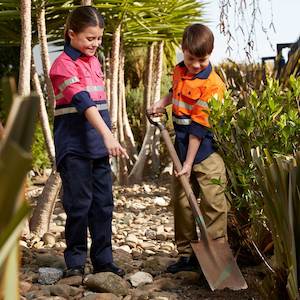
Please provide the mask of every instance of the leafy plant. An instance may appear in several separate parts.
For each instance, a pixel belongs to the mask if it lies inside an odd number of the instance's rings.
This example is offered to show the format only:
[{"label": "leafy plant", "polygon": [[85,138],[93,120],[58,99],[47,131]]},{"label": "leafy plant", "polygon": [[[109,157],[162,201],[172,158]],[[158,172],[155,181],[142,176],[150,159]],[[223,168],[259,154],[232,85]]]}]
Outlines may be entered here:
[{"label": "leafy plant", "polygon": [[36,127],[36,128],[34,136],[34,142],[32,148],[32,154],[33,158],[32,165],[33,170],[39,171],[50,167],[51,165],[48,154],[47,153],[44,139],[40,123],[38,123]]},{"label": "leafy plant", "polygon": [[39,102],[38,97],[31,96],[26,98],[16,98],[13,103],[5,129],[6,134],[0,145],[0,242],[0,280],[1,290],[0,298],[9,299],[18,299],[18,239],[23,227],[23,221],[29,211],[29,207],[25,201],[22,189],[25,177],[30,168],[31,162],[31,156],[30,151],[33,138],[34,129]]},{"label": "leafy plant", "polygon": [[274,271],[266,276],[261,285],[261,290],[266,299],[299,299],[300,297],[298,290],[298,281],[300,262],[300,250],[299,246],[300,230],[299,212],[300,194],[300,152],[297,152],[295,158],[289,158],[289,159],[273,156],[265,149],[265,158],[261,156],[257,147],[256,151],[252,151],[253,160],[257,169],[258,181],[263,201],[263,210],[268,219],[272,233],[274,245]]},{"label": "leafy plant", "polygon": [[[269,249],[268,244],[271,239],[264,239],[261,235],[261,230],[268,231],[268,222],[263,213],[263,204],[261,198],[261,191],[257,181],[257,177],[251,155],[251,149],[258,147],[261,149],[268,148],[271,154],[276,154],[284,156],[291,155],[299,148],[300,142],[299,134],[300,130],[299,105],[299,98],[300,78],[291,77],[289,81],[288,88],[283,89],[277,80],[272,79],[268,79],[266,85],[262,86],[260,91],[255,91],[247,92],[246,96],[242,99],[243,105],[240,105],[239,99],[230,93],[226,95],[223,103],[215,99],[210,102],[211,112],[211,122],[213,126],[213,130],[218,147],[225,161],[229,179],[229,184],[227,192],[228,197],[232,203],[233,209],[238,220],[236,220],[240,227],[246,230],[246,238],[250,237],[255,240],[258,244],[259,249]],[[252,220],[255,220],[254,225],[250,224]]]}]

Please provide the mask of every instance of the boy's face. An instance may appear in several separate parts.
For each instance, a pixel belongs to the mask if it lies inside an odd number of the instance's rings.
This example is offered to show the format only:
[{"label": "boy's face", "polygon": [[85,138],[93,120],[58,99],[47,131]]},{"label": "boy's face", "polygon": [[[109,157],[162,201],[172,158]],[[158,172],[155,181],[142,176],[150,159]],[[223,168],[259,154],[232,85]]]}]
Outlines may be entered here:
[{"label": "boy's face", "polygon": [[103,33],[104,29],[99,27],[100,26],[88,26],[82,31],[78,33],[75,33],[72,29],[71,31],[70,29],[68,33],[71,41],[71,46],[80,51],[87,56],[92,56],[96,54],[97,48],[101,45]]},{"label": "boy's face", "polygon": [[209,62],[210,54],[205,55],[207,56],[201,57],[195,56],[191,54],[190,53],[188,50],[183,50],[184,58],[184,63],[190,74],[197,74],[201,71],[205,69],[209,64]]}]

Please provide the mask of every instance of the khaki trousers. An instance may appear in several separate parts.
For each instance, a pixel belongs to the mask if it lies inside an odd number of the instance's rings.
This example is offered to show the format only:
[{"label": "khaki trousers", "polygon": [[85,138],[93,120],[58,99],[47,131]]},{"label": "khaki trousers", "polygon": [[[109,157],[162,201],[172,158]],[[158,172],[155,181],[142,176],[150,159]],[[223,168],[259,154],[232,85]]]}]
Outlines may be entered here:
[{"label": "khaki trousers", "polygon": [[[213,153],[206,159],[200,163],[193,166],[190,181],[191,185],[197,199],[201,195],[200,207],[208,232],[212,239],[222,238],[227,238],[227,214],[229,207],[225,196],[224,189],[227,183],[225,166],[223,160],[219,154]],[[178,179],[173,175],[172,186],[172,202],[174,206],[175,234],[175,239],[179,255],[184,256],[192,255],[192,249],[189,241],[198,239],[196,228],[196,224],[190,207],[184,191]]]}]

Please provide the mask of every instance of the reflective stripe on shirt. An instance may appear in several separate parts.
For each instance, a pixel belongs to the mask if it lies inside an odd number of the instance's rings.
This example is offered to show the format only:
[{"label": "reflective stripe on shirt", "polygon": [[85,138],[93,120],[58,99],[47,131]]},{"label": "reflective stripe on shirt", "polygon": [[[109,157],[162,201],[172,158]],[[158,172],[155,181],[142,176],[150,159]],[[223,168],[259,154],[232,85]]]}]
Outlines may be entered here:
[{"label": "reflective stripe on shirt", "polygon": [[[76,113],[78,112],[76,108],[74,107],[66,107],[64,108],[60,108],[56,109],[54,115],[57,116],[63,115],[67,114]],[[97,104],[96,106],[99,111],[107,110],[108,108],[108,104],[106,103],[102,103],[104,104]]]},{"label": "reflective stripe on shirt", "polygon": [[[100,91],[104,91],[105,90],[104,86],[88,86],[84,89],[83,90],[83,91],[92,92]],[[62,92],[60,93],[55,96],[55,100],[58,100],[64,97]],[[74,83],[73,81],[72,83]]]},{"label": "reflective stripe on shirt", "polygon": [[191,120],[190,118],[183,119],[179,118],[178,118],[173,115],[172,118],[173,122],[179,125],[190,125],[192,121]]},{"label": "reflective stripe on shirt", "polygon": [[200,99],[196,102],[196,105],[203,106],[201,107],[206,107],[207,108],[208,107],[208,103]]},{"label": "reflective stripe on shirt", "polygon": [[79,80],[77,76],[74,76],[66,80],[61,84],[59,86],[59,90],[63,91],[66,87],[74,83],[79,82]]},{"label": "reflective stripe on shirt", "polygon": [[104,91],[104,86],[87,86],[86,89],[86,91],[90,92],[103,91]]},{"label": "reflective stripe on shirt", "polygon": [[193,106],[194,105],[189,105],[188,103],[181,101],[178,100],[173,98],[172,100],[172,104],[174,105],[188,110],[192,110]]}]

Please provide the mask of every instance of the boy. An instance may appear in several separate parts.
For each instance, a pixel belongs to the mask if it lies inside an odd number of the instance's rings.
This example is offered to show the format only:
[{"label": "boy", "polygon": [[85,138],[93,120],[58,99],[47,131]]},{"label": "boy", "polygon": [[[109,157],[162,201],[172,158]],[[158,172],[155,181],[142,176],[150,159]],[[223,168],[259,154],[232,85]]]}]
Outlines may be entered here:
[{"label": "boy", "polygon": [[[202,190],[202,197],[200,205],[209,234],[214,239],[227,238],[227,203],[224,192],[224,187],[226,183],[226,173],[224,163],[221,157],[216,151],[208,119],[209,115],[208,102],[214,96],[222,100],[225,89],[224,83],[214,71],[209,61],[213,49],[214,37],[209,28],[201,24],[193,24],[186,28],[183,35],[182,46],[184,60],[175,67],[173,78],[173,86],[168,95],[153,105],[150,109],[154,114],[157,109],[172,103],[172,114],[174,127],[176,135],[175,142],[176,151],[183,165],[182,170],[173,178],[172,187],[172,200],[174,204],[175,234],[175,240],[180,260],[166,268],[168,272],[172,273],[195,270],[200,266],[190,246],[190,240],[197,240],[196,225],[187,199],[177,176],[189,176],[196,198]],[[213,179],[219,180],[222,184],[212,184]]]}]

